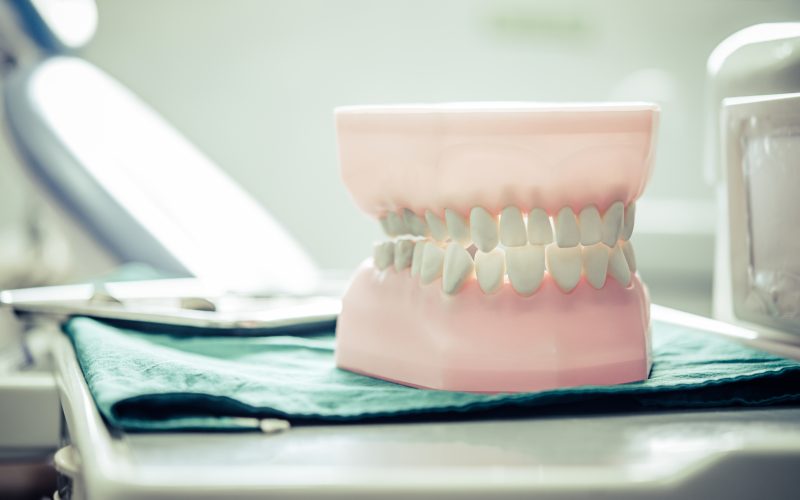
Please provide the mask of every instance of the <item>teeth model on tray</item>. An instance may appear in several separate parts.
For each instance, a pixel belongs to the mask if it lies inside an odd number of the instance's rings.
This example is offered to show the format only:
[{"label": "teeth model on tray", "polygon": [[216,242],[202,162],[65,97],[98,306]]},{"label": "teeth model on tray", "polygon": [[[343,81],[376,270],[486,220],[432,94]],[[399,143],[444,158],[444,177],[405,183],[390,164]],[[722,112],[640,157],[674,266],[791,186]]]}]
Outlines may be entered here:
[{"label": "teeth model on tray", "polygon": [[636,204],[651,173],[659,108],[649,103],[544,104],[540,103],[457,103],[433,105],[341,107],[335,111],[342,179],[358,206],[382,225],[387,239],[374,245],[373,254],[357,271],[345,295],[337,327],[336,364],[343,369],[420,388],[483,392],[534,391],[568,386],[616,384],[646,379],[650,371],[649,293],[637,275],[631,238]]}]

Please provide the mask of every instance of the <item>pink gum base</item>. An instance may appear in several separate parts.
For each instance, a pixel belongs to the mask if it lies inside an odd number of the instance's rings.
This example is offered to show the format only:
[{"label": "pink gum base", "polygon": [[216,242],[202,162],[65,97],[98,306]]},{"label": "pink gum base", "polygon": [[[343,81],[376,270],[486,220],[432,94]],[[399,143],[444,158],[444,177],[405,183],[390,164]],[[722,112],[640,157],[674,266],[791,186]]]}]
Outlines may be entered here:
[{"label": "pink gum base", "polygon": [[465,215],[476,205],[496,214],[509,204],[525,211],[538,207],[553,215],[566,205],[577,213],[587,205],[594,203],[602,213],[617,200],[627,205],[640,197],[653,167],[654,141],[658,120],[658,108],[654,105],[630,105],[591,110],[560,109],[556,108],[497,110],[490,113],[445,111],[411,112],[368,112],[359,108],[338,110],[336,119],[342,179],[359,207],[373,217],[383,217],[388,212],[407,208],[422,216],[427,208],[441,216],[447,207]]},{"label": "pink gum base", "polygon": [[582,280],[570,294],[563,294],[547,274],[540,289],[530,297],[519,296],[507,283],[494,295],[484,295],[473,278],[453,297],[441,292],[441,280],[423,286],[407,269],[399,272],[391,268],[378,272],[368,259],[358,270],[345,296],[337,327],[336,363],[340,368],[414,387],[469,392],[527,392],[582,385],[601,385],[625,383],[647,379],[651,365],[649,327],[649,299],[646,289],[636,275],[626,289],[610,277],[602,289],[597,290]]}]

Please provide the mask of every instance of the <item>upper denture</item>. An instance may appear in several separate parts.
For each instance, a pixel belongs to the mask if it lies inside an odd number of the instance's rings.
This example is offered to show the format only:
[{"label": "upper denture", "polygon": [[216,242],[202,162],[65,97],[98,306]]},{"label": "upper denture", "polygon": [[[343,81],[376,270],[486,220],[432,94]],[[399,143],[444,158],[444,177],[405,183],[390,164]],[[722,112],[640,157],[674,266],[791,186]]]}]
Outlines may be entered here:
[{"label": "upper denture", "polygon": [[567,205],[577,214],[590,203],[604,214],[615,201],[627,206],[640,196],[651,171],[653,154],[653,136],[657,125],[658,107],[652,104],[638,103],[561,105],[559,104],[516,104],[385,106],[342,107],[335,111],[343,180],[358,205],[366,212],[376,217],[394,214],[389,221],[395,230],[414,222],[414,218],[404,219],[401,210],[406,209],[423,221],[428,210],[441,216],[447,207],[467,219],[473,207],[480,206],[495,217],[510,204],[526,212],[534,208],[542,208],[552,216]]}]

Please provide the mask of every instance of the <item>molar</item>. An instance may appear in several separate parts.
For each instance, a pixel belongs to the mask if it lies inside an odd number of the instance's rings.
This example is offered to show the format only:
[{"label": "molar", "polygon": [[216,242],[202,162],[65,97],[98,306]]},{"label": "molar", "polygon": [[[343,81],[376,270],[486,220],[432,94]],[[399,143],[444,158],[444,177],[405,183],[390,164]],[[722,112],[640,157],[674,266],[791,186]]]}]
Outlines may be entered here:
[{"label": "molar", "polygon": [[464,245],[470,243],[470,230],[467,221],[457,211],[450,209],[445,209],[445,218],[447,229],[452,239]]},{"label": "molar", "polygon": [[622,251],[631,272],[635,273],[637,269],[635,255],[634,251],[633,246],[630,241],[625,240],[622,244]]},{"label": "molar", "polygon": [[603,287],[605,283],[607,274],[609,255],[608,248],[603,244],[597,244],[589,246],[583,247],[582,252],[582,257],[584,272],[586,279],[594,288],[599,289]]},{"label": "molar", "polygon": [[386,216],[388,231],[389,236],[395,236],[408,233],[408,229],[402,217],[395,212],[389,211]]},{"label": "molar", "polygon": [[580,242],[581,238],[580,233],[575,215],[570,207],[564,206],[558,213],[555,222],[556,241],[559,247],[564,248],[577,246]]},{"label": "molar", "polygon": [[574,247],[563,248],[556,244],[547,245],[546,251],[547,269],[561,290],[567,293],[573,290],[577,285],[580,279],[581,273],[581,248],[576,246]]},{"label": "molar", "polygon": [[519,209],[513,206],[508,206],[501,212],[499,233],[501,242],[505,247],[520,246],[524,246],[527,242],[526,227],[521,213]]},{"label": "molar", "polygon": [[401,239],[395,243],[394,254],[394,268],[398,271],[408,268],[411,264],[412,256],[415,246],[415,241],[410,239]]},{"label": "molar", "polygon": [[470,224],[472,241],[478,249],[484,252],[489,252],[497,246],[498,242],[498,227],[495,219],[488,211],[481,207],[473,207],[470,213]]},{"label": "molar", "polygon": [[429,284],[438,278],[442,276],[444,256],[444,250],[440,247],[432,243],[425,244],[420,271],[420,279],[423,284]]},{"label": "molar", "polygon": [[620,245],[616,245],[611,250],[609,258],[609,274],[617,280],[621,284],[627,287],[631,279],[631,272]]},{"label": "molar", "polygon": [[491,294],[499,290],[503,283],[503,277],[506,271],[505,258],[504,252],[500,249],[496,248],[489,253],[477,251],[475,255],[475,270],[478,283],[482,291],[487,294]]},{"label": "molar", "polygon": [[420,241],[415,244],[413,251],[411,266],[411,276],[416,276],[420,272],[423,259],[424,251],[425,247],[428,243],[424,241]]},{"label": "molar", "polygon": [[550,220],[546,212],[540,208],[535,208],[529,212],[527,231],[529,243],[535,245],[546,245],[553,242],[553,233]]},{"label": "molar", "polygon": [[624,214],[624,207],[622,202],[616,201],[607,210],[603,217],[602,234],[602,239],[603,243],[610,247],[614,247],[618,240],[622,229],[622,225]]},{"label": "molar", "polygon": [[543,246],[535,245],[527,245],[520,247],[510,247],[506,249],[506,261],[507,273],[512,286],[520,295],[527,296],[532,294],[538,289],[542,282],[545,266],[545,251]]},{"label": "molar", "polygon": [[406,208],[407,209],[403,209],[403,220],[405,225],[410,233],[411,234],[417,236],[428,236],[428,228],[424,220],[417,215],[412,211]]},{"label": "molar", "polygon": [[429,228],[432,237],[439,241],[443,241],[447,240],[448,236],[447,226],[443,220],[435,214],[429,210],[426,210],[425,215],[425,219]]},{"label": "molar", "polygon": [[624,219],[622,231],[621,238],[626,241],[630,239],[634,228],[635,215],[636,207],[634,202],[632,202],[624,209]]},{"label": "molar", "polygon": [[394,243],[390,241],[380,243],[376,243],[374,246],[373,260],[374,264],[379,270],[383,270],[393,263],[394,259]]},{"label": "molar", "polygon": [[456,293],[473,271],[474,267],[473,261],[468,251],[460,244],[455,242],[450,242],[447,247],[444,256],[442,287],[443,291],[448,294],[452,294]]},{"label": "molar", "polygon": [[385,216],[381,218],[380,217],[379,221],[384,232],[387,236],[393,236],[393,234],[391,234],[392,230],[389,223],[388,216]]},{"label": "molar", "polygon": [[602,232],[602,221],[598,210],[593,204],[582,209],[579,215],[579,220],[581,239],[581,244],[585,246],[592,245],[601,242]]}]

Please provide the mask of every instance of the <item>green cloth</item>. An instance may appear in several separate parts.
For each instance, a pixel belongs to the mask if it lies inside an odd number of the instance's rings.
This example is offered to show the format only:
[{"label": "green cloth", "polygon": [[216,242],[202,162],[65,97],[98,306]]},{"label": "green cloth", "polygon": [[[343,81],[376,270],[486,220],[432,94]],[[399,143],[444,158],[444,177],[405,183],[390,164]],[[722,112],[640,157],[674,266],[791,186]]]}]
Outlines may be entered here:
[{"label": "green cloth", "polygon": [[254,429],[258,418],[284,418],[296,423],[360,421],[381,419],[450,418],[470,416],[533,415],[567,411],[596,412],[667,408],[690,408],[790,404],[800,402],[800,365],[702,332],[663,322],[653,324],[654,367],[648,381],[614,386],[586,386],[529,393],[488,395],[414,389],[336,369],[333,358],[335,339],[332,333],[294,336],[234,337],[178,336],[124,330],[87,318],[75,318],[65,325],[90,390],[102,415],[111,426],[131,431]]}]

